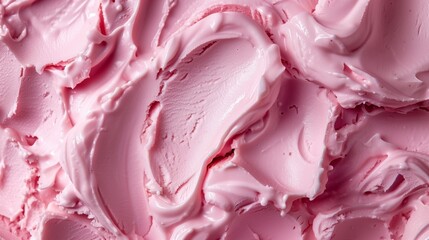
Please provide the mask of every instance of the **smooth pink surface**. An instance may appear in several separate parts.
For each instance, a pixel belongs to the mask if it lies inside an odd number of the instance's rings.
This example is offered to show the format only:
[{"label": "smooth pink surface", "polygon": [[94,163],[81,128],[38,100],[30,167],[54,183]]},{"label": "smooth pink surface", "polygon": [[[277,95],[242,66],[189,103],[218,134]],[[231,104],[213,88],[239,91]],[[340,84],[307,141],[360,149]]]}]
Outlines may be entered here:
[{"label": "smooth pink surface", "polygon": [[429,235],[429,143],[428,139],[429,101],[429,6],[425,0],[378,1],[374,0],[209,0],[129,1],[26,0],[0,2],[0,239],[306,239],[427,239]]}]

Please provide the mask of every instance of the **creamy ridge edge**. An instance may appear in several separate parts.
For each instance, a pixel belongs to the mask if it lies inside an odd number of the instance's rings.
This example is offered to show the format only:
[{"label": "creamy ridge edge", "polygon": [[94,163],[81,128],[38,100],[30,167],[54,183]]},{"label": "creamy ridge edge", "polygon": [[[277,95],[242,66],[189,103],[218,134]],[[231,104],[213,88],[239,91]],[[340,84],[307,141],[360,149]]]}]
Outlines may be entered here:
[{"label": "creamy ridge edge", "polygon": [[129,1],[25,0],[0,2],[0,239],[200,239],[425,239],[429,237],[429,127],[429,86],[429,6],[425,0],[319,0],[203,0]]}]

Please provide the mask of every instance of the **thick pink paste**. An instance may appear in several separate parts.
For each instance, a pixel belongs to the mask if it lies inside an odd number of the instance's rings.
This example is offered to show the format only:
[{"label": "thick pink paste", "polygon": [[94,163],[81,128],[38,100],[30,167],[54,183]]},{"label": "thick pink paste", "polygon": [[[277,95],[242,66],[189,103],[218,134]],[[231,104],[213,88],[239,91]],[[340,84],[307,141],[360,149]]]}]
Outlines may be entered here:
[{"label": "thick pink paste", "polygon": [[181,239],[245,240],[249,239],[328,240],[388,239],[423,240],[429,237],[429,5],[425,0],[90,0],[2,0],[0,7],[0,239],[146,239],[150,240]]}]

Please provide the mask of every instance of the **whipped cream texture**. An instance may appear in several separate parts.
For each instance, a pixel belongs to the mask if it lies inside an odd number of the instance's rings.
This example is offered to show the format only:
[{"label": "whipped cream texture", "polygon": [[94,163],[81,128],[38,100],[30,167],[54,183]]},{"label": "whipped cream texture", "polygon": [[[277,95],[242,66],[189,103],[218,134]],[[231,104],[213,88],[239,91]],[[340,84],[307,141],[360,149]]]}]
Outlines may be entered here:
[{"label": "whipped cream texture", "polygon": [[429,70],[429,6],[425,0],[202,0],[159,0],[154,1],[106,0],[7,0],[0,4],[0,239],[176,239],[288,239],[292,240],[395,239],[429,239],[429,230]]}]

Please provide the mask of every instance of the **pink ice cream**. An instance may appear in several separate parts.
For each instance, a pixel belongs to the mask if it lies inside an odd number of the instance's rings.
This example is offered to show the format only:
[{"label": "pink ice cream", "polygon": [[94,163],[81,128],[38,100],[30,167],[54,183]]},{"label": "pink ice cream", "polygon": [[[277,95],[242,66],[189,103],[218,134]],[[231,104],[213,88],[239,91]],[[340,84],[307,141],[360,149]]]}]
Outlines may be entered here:
[{"label": "pink ice cream", "polygon": [[176,239],[301,239],[305,240],[326,239],[429,239],[429,230],[429,77],[429,6],[425,0],[277,0],[179,0],[141,1],[9,0],[0,4],[0,239]]}]

